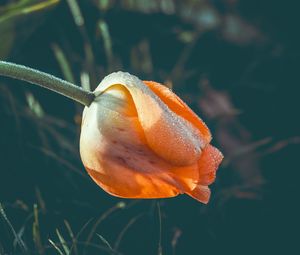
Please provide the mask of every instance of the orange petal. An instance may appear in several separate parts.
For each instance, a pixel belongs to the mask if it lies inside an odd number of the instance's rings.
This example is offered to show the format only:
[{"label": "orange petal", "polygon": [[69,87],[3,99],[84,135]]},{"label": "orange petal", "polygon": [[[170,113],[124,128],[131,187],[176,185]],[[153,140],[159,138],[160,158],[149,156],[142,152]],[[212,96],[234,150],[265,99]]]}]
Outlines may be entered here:
[{"label": "orange petal", "polygon": [[216,148],[213,146],[209,144],[203,150],[200,158],[198,161],[198,166],[200,178],[201,180],[201,176],[205,176],[208,174],[215,173],[223,158],[223,156],[221,152]]},{"label": "orange petal", "polygon": [[211,191],[210,190],[207,186],[197,185],[195,189],[194,188],[191,192],[187,192],[188,195],[201,202],[207,204],[210,198]]},{"label": "orange petal", "polygon": [[167,87],[156,82],[150,81],[144,81],[144,82],[162,101],[174,112],[183,118],[192,123],[197,127],[200,133],[201,138],[205,141],[205,144],[208,144],[211,140],[211,134],[208,128],[204,122],[182,101],[179,97],[168,88]]},{"label": "orange petal", "polygon": [[[118,166],[118,170],[123,171],[118,173],[118,176],[114,176],[117,172],[113,171],[108,175],[103,174],[98,171],[86,168],[88,172],[94,181],[107,192],[112,195],[124,198],[141,198],[145,199],[158,198],[165,198],[177,196],[180,192],[175,186],[164,181],[154,175],[143,174],[125,169],[125,172],[123,167]],[[107,169],[108,170],[112,169],[110,165]]]},{"label": "orange petal", "polygon": [[[148,146],[158,155],[162,158],[175,165],[187,165],[195,163],[198,159],[201,153],[201,148],[205,147],[208,140],[207,133],[204,137],[200,131],[199,133],[198,126],[201,126],[204,131],[204,126],[200,120],[196,121],[195,117],[191,116],[190,119],[192,119],[199,124],[196,128],[193,123],[187,121],[188,115],[192,113],[186,106],[182,107],[182,115],[187,117],[184,118],[174,112],[150,89],[140,80],[136,77],[127,73],[119,72],[105,77],[95,91],[100,94],[113,85],[120,84],[127,88],[133,99],[137,112],[140,123],[143,129]],[[175,102],[171,107],[178,109],[175,105]]]},{"label": "orange petal", "polygon": [[217,149],[211,145],[207,145],[203,150],[200,158],[198,162],[198,168],[199,174],[198,185],[192,190],[186,193],[192,197],[200,201],[201,202],[206,203],[209,201],[210,193],[208,186],[209,185],[214,182],[216,176],[216,172],[220,163],[222,162],[223,156],[221,152]]}]

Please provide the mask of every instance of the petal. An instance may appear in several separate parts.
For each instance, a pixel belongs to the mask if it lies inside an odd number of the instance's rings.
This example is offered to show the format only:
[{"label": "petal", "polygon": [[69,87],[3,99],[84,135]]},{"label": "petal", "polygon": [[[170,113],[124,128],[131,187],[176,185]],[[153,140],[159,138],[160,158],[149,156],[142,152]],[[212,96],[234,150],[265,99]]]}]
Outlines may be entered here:
[{"label": "petal", "polygon": [[214,182],[216,176],[216,172],[220,163],[222,162],[223,156],[221,152],[217,149],[211,145],[207,145],[203,150],[200,158],[198,162],[198,167],[199,175],[198,184],[195,188],[185,193],[203,203],[208,203],[210,196],[210,190],[207,186]]},{"label": "petal", "polygon": [[209,201],[211,192],[209,188],[207,186],[197,185],[196,188],[189,192],[187,192],[188,195],[201,202],[207,204]]},{"label": "petal", "polygon": [[[103,189],[110,194],[116,196],[124,198],[165,198],[177,196],[179,194],[179,190],[175,187],[162,180],[154,175],[142,174],[138,172],[131,171],[128,169],[118,166],[118,172],[114,171],[110,171],[110,175],[106,175],[94,170],[87,168],[88,172],[94,181]],[[117,167],[103,164],[108,170],[112,170],[112,167]],[[117,172],[119,176],[114,176]]]},{"label": "petal", "polygon": [[[175,165],[187,165],[195,163],[198,159],[201,153],[201,148],[205,147],[207,140],[204,140],[197,127],[196,127],[185,118],[178,115],[174,112],[150,89],[140,80],[136,77],[127,73],[117,72],[118,73],[113,73],[105,77],[97,88],[95,92],[100,95],[111,86],[118,84],[125,86],[131,95],[135,105],[139,120],[149,147],[159,156],[169,162]],[[184,116],[187,116],[187,111],[182,111]]]},{"label": "petal", "polygon": [[167,87],[156,82],[150,81],[143,81],[173,112],[190,122],[197,127],[200,133],[201,139],[205,142],[203,143],[208,144],[211,140],[212,139],[211,134],[208,128],[204,122],[182,101],[179,97],[168,88]]},{"label": "petal", "polygon": [[221,152],[216,148],[213,146],[209,144],[203,150],[200,158],[198,161],[198,166],[200,178],[202,177],[200,176],[205,176],[208,174],[215,173],[218,168],[223,158],[223,156]]}]

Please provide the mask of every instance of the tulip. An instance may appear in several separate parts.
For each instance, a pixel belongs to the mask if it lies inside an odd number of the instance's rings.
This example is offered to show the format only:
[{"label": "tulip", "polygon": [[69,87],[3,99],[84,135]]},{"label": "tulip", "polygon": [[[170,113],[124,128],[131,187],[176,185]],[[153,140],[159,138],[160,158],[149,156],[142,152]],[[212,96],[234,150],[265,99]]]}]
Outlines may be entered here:
[{"label": "tulip", "polygon": [[104,78],[94,92],[87,91],[73,84],[43,72],[24,66],[0,60],[0,75],[26,81],[61,94],[84,105],[80,143],[80,150],[81,158],[86,169],[93,180],[107,192],[115,196],[126,198],[163,198],[172,197],[185,193],[199,201],[205,203],[209,202],[210,194],[209,185],[215,181],[216,171],[223,158],[222,153],[210,144],[211,134],[204,122],[178,97],[171,91],[159,83],[148,81],[143,82],[133,75],[121,72],[113,73]]},{"label": "tulip", "polygon": [[210,196],[209,185],[215,181],[216,171],[223,158],[222,153],[210,144],[211,138],[210,131],[204,123],[182,100],[166,87],[158,83],[149,81],[142,81],[129,73],[117,72],[105,77],[94,92],[95,98],[91,104],[85,107],[83,114],[80,142],[80,152],[82,161],[91,178],[103,189],[112,195],[124,198],[162,198],[173,197],[184,193],[203,203],[208,203]]}]

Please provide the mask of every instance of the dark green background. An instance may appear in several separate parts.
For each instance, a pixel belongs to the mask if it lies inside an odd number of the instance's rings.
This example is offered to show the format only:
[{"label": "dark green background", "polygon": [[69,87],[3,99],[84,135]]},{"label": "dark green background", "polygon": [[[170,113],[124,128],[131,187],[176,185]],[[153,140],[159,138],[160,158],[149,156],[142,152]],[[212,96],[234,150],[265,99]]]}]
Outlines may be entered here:
[{"label": "dark green background", "polygon": [[[225,160],[218,171],[217,180],[212,186],[212,199],[208,205],[203,205],[184,195],[176,198],[161,200],[124,200],[109,196],[94,184],[85,172],[79,157],[78,141],[80,130],[81,107],[67,99],[39,88],[6,78],[0,77],[0,200],[13,227],[27,246],[30,254],[59,254],[47,240],[51,239],[63,251],[56,229],[60,232],[70,248],[72,240],[63,220],[68,221],[75,235],[89,222],[80,234],[75,254],[114,254],[101,249],[106,244],[95,234],[89,246],[84,243],[98,218],[121,201],[128,205],[123,209],[117,209],[105,218],[96,231],[113,246],[120,235],[124,234],[117,251],[123,254],[158,254],[160,240],[158,205],[160,205],[162,226],[161,233],[162,254],[299,254],[299,129],[300,44],[299,29],[300,19],[297,1],[262,0],[160,1],[78,1],[85,23],[84,27],[77,27],[65,0],[54,6],[34,11],[30,8],[40,2],[31,0],[13,1],[1,1],[0,10],[0,59],[27,65],[69,80],[54,52],[53,45],[57,45],[65,55],[76,83],[80,85],[80,72],[85,71],[90,74],[93,89],[107,73],[116,70],[123,70],[137,75],[142,79],[149,79],[173,85],[173,90],[180,96],[206,121],[214,136],[213,143],[225,154]],[[0,254],[23,254],[5,220],[0,219]],[[37,204],[40,235],[40,242],[33,238],[33,204]],[[106,36],[97,28],[100,20],[107,25],[110,36]],[[112,56],[108,59],[104,44],[105,39],[111,40]],[[35,99],[36,105],[30,107],[27,99],[31,96]],[[92,57],[86,57],[89,48],[92,52]],[[32,11],[23,14],[24,7]],[[43,114],[39,116],[39,107],[43,108]]]}]

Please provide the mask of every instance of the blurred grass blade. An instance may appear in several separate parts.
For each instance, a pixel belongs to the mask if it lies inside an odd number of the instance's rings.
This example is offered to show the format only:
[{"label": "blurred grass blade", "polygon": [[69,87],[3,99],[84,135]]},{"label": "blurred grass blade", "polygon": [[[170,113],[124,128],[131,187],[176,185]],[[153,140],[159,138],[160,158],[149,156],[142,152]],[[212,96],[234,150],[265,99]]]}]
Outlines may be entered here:
[{"label": "blurred grass blade", "polygon": [[44,200],[41,192],[39,188],[37,187],[35,187],[35,193],[38,203],[40,209],[43,214],[47,213],[46,212],[46,204]]},{"label": "blurred grass blade", "polygon": [[101,240],[109,249],[113,251],[113,249],[109,243],[104,237],[97,233],[96,234]]},{"label": "blurred grass blade", "polygon": [[110,208],[100,216],[96,222],[93,226],[86,240],[87,243],[90,243],[95,232],[96,232],[97,228],[101,223],[102,222],[111,214],[115,211],[119,209],[121,209],[125,208],[126,204],[123,202],[119,202],[114,206]]},{"label": "blurred grass blade", "polygon": [[125,234],[134,223],[145,214],[143,213],[140,214],[132,218],[127,224],[121,231],[116,240],[114,244],[114,246],[113,250],[116,251],[117,251],[122,240]]},{"label": "blurred grass blade", "polygon": [[27,254],[27,248],[24,243],[22,239],[20,237],[16,232],[8,218],[1,203],[0,204],[0,214],[4,220],[7,224],[13,234],[15,239],[19,245],[21,249],[24,254]]},{"label": "blurred grass blade", "polygon": [[52,44],[51,47],[54,53],[56,59],[59,65],[65,79],[70,82],[74,84],[76,84],[76,82],[73,74],[71,68],[71,66],[68,61],[62,49],[56,44]]},{"label": "blurred grass blade", "polygon": [[173,237],[171,242],[172,250],[172,255],[175,255],[176,253],[176,247],[178,243],[178,241],[181,235],[182,235],[182,231],[178,228],[175,228],[174,231]]},{"label": "blurred grass blade", "polygon": [[84,19],[82,15],[78,4],[76,0],[67,0],[67,2],[69,6],[71,12],[75,23],[78,27],[83,27],[84,25]]},{"label": "blurred grass blade", "polygon": [[43,12],[50,9],[60,2],[60,0],[51,0],[43,1],[29,0],[27,1],[17,1],[0,8],[0,49],[0,58],[4,59],[8,57],[13,50],[15,51],[17,47],[15,46],[21,45],[41,23],[46,16],[40,14]]},{"label": "blurred grass blade", "polygon": [[[78,243],[78,240],[80,236],[82,233],[93,219],[94,218],[90,218],[82,227],[78,233],[77,234],[75,238],[75,240],[74,244]],[[70,249],[70,252],[71,254],[74,247],[74,245],[72,245]]]},{"label": "blurred grass blade", "polygon": [[0,9],[0,23],[6,21],[6,20],[16,16],[23,15],[31,14],[31,13],[43,10],[53,6],[59,3],[61,1],[59,0],[47,0],[49,1],[45,1],[27,6],[24,4],[27,4],[35,1],[29,1],[23,2],[25,1],[20,1],[21,4],[16,3],[11,5],[6,9],[7,8]]},{"label": "blurred grass blade", "polygon": [[98,27],[100,34],[103,39],[104,48],[107,60],[108,68],[109,72],[111,72],[113,71],[114,59],[112,49],[112,42],[107,23],[103,20],[100,20],[98,23]]},{"label": "blurred grass blade", "polygon": [[61,234],[60,233],[58,229],[56,229],[56,233],[58,237],[62,247],[64,250],[66,255],[69,255],[70,253],[70,251],[67,245],[65,240]]},{"label": "blurred grass blade", "polygon": [[41,147],[39,148],[33,146],[31,147],[37,149],[43,153],[47,156],[55,160],[63,165],[67,167],[68,170],[70,170],[75,173],[79,175],[84,178],[88,179],[87,175],[81,171],[69,161],[64,158],[59,156],[51,151]]},{"label": "blurred grass blade", "polygon": [[33,230],[33,240],[36,247],[40,255],[41,254],[45,254],[44,248],[42,243],[40,233],[40,229],[38,215],[38,209],[37,204],[34,204],[33,211],[34,215]]},{"label": "blurred grass blade", "polygon": [[89,39],[87,31],[86,31],[84,19],[77,1],[75,0],[67,0],[69,7],[75,23],[77,26],[84,42],[83,48],[85,53],[85,64],[88,70],[92,84],[96,84],[96,77],[95,66],[94,55],[90,40]]},{"label": "blurred grass blade", "polygon": [[[18,237],[21,238],[24,233],[25,229],[25,228],[22,227],[17,233]],[[18,243],[17,239],[14,239],[13,244],[14,248],[15,247],[19,244]]]},{"label": "blurred grass blade", "polygon": [[72,243],[71,247],[75,248],[74,249],[74,253],[77,255],[78,255],[78,252],[76,240],[73,232],[71,226],[67,220],[64,220],[65,225],[68,231],[70,237],[72,241]]},{"label": "blurred grass blade", "polygon": [[162,223],[161,210],[159,200],[157,203],[158,214],[159,222],[159,235],[158,250],[158,255],[162,255],[162,243],[161,245],[162,239]]},{"label": "blurred grass blade", "polygon": [[26,100],[30,110],[31,110],[33,114],[35,114],[38,118],[42,118],[44,116],[44,112],[41,105],[32,93],[28,92],[26,92]]},{"label": "blurred grass blade", "polygon": [[50,239],[48,239],[49,242],[55,249],[59,254],[60,255],[65,255],[54,242]]},{"label": "blurred grass blade", "polygon": [[99,9],[99,10],[104,12],[106,11],[114,5],[114,1],[108,0],[98,0],[94,1],[96,5]]},{"label": "blurred grass blade", "polygon": [[87,72],[83,71],[80,76],[81,84],[82,88],[86,90],[91,91],[90,78]]}]

